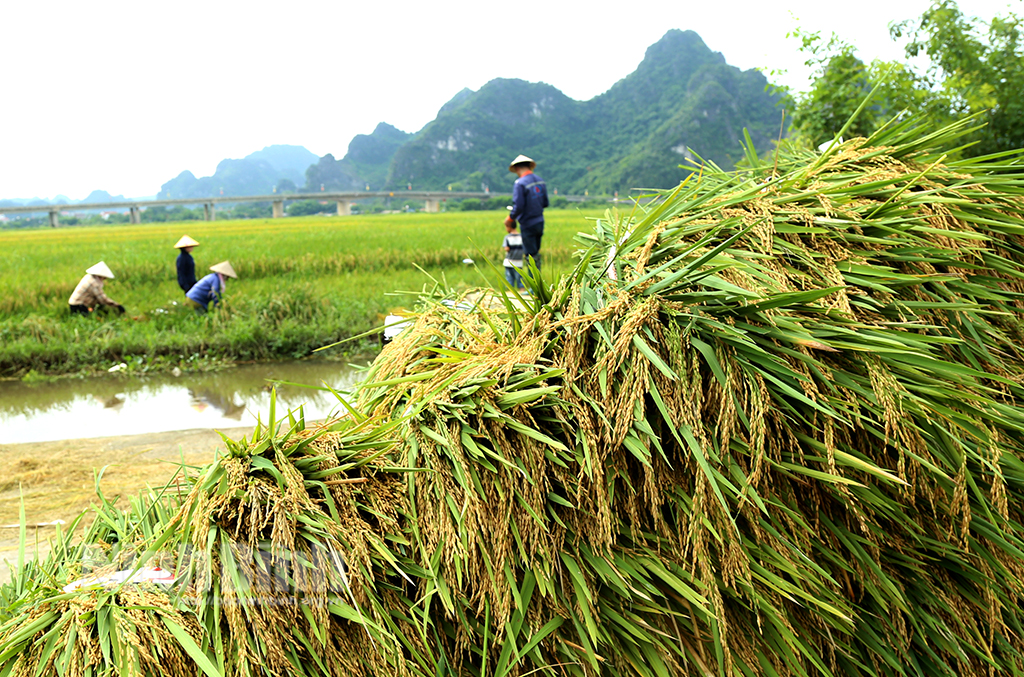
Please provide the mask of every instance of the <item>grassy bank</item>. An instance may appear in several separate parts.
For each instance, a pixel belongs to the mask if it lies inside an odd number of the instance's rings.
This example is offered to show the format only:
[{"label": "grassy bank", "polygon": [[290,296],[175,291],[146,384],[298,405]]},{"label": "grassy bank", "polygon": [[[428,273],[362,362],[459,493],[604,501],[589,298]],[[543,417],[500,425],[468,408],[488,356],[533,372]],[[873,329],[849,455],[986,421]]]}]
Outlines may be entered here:
[{"label": "grassy bank", "polygon": [[[444,277],[451,286],[497,284],[498,278],[483,259],[501,263],[502,214],[494,212],[291,218],[225,222],[198,222],[0,232],[0,243],[8,265],[0,279],[0,376],[20,377],[30,373],[59,374],[103,370],[123,360],[136,369],[160,369],[219,360],[259,360],[304,356],[315,348],[373,329],[389,309],[412,304],[415,294],[390,295],[395,291],[416,292],[431,284],[430,277]],[[201,318],[180,306],[183,296],[176,284],[173,243],[185,232],[203,243],[194,253],[199,275],[215,262],[229,258],[242,278],[229,284],[225,304],[216,312]],[[125,317],[85,318],[68,316],[67,300],[87,266],[104,259],[118,276],[106,285],[107,295],[128,307]],[[571,266],[572,236],[588,227],[584,212],[551,209],[548,214],[543,249],[546,269],[553,273]],[[463,258],[475,259],[477,266],[463,265]]]}]

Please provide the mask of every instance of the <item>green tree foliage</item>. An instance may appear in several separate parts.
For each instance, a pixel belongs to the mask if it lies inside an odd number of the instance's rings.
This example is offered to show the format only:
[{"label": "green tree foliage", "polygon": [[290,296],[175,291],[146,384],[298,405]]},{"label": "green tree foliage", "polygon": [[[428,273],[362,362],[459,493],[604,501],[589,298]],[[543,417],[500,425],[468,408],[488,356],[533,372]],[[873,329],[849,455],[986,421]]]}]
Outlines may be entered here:
[{"label": "green tree foliage", "polygon": [[978,114],[987,125],[968,138],[974,145],[965,151],[970,156],[1024,147],[1024,106],[1019,97],[1024,88],[1024,51],[1020,36],[1021,19],[1012,13],[1003,18],[995,17],[990,24],[964,15],[953,0],[938,0],[917,20],[898,23],[890,27],[893,40],[907,39],[906,52],[908,59],[926,55],[930,64],[922,70],[902,61],[874,61],[867,64],[856,56],[856,48],[833,35],[827,41],[819,34],[796,30],[792,35],[801,41],[801,49],[808,57],[805,63],[814,69],[815,78],[809,92],[793,97],[793,137],[806,145],[815,146],[832,138],[850,119],[865,97],[874,90],[870,104],[855,118],[846,136],[867,136],[905,110],[928,118],[935,126],[947,124],[955,118]]},{"label": "green tree foliage", "polygon": [[270,203],[266,202],[253,202],[251,203],[241,203],[236,205],[227,213],[223,214],[223,218],[243,219],[264,218],[272,218],[272,208]]},{"label": "green tree foliage", "polygon": [[498,210],[504,209],[511,204],[511,200],[506,197],[495,197],[482,199],[468,198],[461,200],[457,208],[461,211],[475,211]]},{"label": "green tree foliage", "polygon": [[[141,212],[141,221],[145,223],[162,222],[173,222],[193,220],[198,220],[203,218],[200,210],[192,209],[179,204],[171,207],[166,207],[160,206],[150,207]],[[115,215],[111,215],[111,219]]]},{"label": "green tree foliage", "polygon": [[929,83],[940,88],[950,103],[952,111],[958,115],[981,113],[987,127],[976,135],[977,145],[972,152],[983,154],[1024,147],[1024,44],[1021,37],[1022,18],[1012,13],[1005,17],[995,17],[987,26],[977,18],[966,17],[953,0],[938,0],[915,22],[905,22],[892,27],[893,38],[911,37],[906,49],[909,58],[924,54],[930,58]]},{"label": "green tree foliage", "polygon": [[[807,33],[799,30],[794,34],[802,40],[802,51],[810,55],[805,64],[816,69],[816,77],[809,92],[798,98],[792,119],[794,129],[812,145],[816,145],[833,136],[855,112],[859,103],[871,88],[868,69],[864,62],[855,56],[853,46],[841,42],[834,34],[827,44],[823,44],[820,33]],[[874,121],[870,115],[861,115],[849,134],[868,137],[873,128]]]},{"label": "green tree foliage", "polygon": [[297,201],[287,206],[287,212],[289,216],[302,216],[318,214],[327,214],[336,212],[336,203],[330,202],[323,204],[316,200],[311,199]]}]

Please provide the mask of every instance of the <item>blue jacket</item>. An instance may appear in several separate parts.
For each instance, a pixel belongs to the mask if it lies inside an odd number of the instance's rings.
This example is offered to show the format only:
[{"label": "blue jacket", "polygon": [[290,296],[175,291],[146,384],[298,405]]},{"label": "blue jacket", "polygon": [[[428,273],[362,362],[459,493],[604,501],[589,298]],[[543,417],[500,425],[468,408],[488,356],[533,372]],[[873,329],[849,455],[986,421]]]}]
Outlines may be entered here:
[{"label": "blue jacket", "polygon": [[212,301],[216,307],[219,300],[222,289],[219,277],[217,273],[210,273],[197,282],[186,294],[187,298],[193,300],[205,309],[208,309],[208,305]]},{"label": "blue jacket", "polygon": [[512,219],[518,221],[520,226],[528,228],[543,225],[543,209],[549,205],[545,182],[535,174],[531,173],[519,178],[515,181],[513,193],[513,208],[510,215]]},{"label": "blue jacket", "polygon": [[195,264],[194,260],[190,254],[182,250],[177,258],[177,273],[178,283],[181,288],[186,294],[196,283],[195,268]]}]

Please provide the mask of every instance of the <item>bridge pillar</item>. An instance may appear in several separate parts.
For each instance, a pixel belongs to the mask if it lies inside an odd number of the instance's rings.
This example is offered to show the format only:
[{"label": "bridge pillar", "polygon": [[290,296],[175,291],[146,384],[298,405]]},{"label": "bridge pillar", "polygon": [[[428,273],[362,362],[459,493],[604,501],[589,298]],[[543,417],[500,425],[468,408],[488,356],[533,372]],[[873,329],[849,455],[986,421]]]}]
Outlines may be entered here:
[{"label": "bridge pillar", "polygon": [[346,216],[351,215],[351,202],[348,200],[337,200],[337,215],[342,216]]},{"label": "bridge pillar", "polygon": [[272,218],[280,218],[284,216],[284,200],[277,200],[272,202]]},{"label": "bridge pillar", "polygon": [[141,219],[140,208],[137,206],[130,206],[130,224],[141,224]]},{"label": "bridge pillar", "polygon": [[424,211],[430,213],[436,213],[440,211],[440,200],[436,198],[427,198],[425,201],[425,207]]},{"label": "bridge pillar", "polygon": [[49,210],[49,222],[51,227],[55,228],[59,226],[59,210]]},{"label": "bridge pillar", "polygon": [[204,219],[207,221],[215,221],[215,203],[204,203]]}]

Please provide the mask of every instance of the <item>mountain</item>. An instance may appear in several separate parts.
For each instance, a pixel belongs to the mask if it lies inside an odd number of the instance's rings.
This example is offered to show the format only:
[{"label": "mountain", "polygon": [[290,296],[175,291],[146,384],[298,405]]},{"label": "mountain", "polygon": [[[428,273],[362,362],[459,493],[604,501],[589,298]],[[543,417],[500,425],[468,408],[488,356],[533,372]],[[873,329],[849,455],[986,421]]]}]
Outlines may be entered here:
[{"label": "mountain", "polygon": [[220,196],[237,196],[269,194],[284,180],[296,184],[302,184],[306,168],[317,161],[317,156],[301,146],[271,145],[240,159],[225,159],[219,163],[214,174],[209,177],[196,178],[192,172],[186,170],[161,186],[159,198],[182,198]]},{"label": "mountain", "polygon": [[119,195],[115,196],[104,190],[94,190],[78,204],[94,204],[103,203],[124,202],[125,200],[124,195]]},{"label": "mountain", "polygon": [[194,197],[259,195],[271,193],[281,177],[276,169],[264,161],[255,161],[244,159],[224,159],[218,165],[213,176],[197,178],[189,171],[183,171],[174,179],[162,185],[159,194],[159,198],[187,198]]},{"label": "mountain", "polygon": [[637,69],[600,95],[586,101],[576,101],[549,84],[496,78],[475,91],[464,88],[441,107],[435,119],[413,135],[382,122],[371,133],[354,136],[344,157],[337,159],[332,153],[319,158],[301,146],[273,145],[239,159],[223,159],[213,176],[198,178],[187,170],[163,185],[159,197],[194,197],[266,194],[273,190],[309,192],[399,188],[411,183],[414,189],[508,190],[512,182],[506,163],[521,152],[534,158],[549,187],[567,193],[627,191],[632,188],[670,188],[689,173],[680,167],[703,159],[729,169],[743,157],[741,138],[746,127],[759,153],[769,149],[780,128],[779,96],[769,93],[765,77],[756,70],[743,71],[727,64],[723,54],[710,50],[695,31],[671,30],[649,48]]},{"label": "mountain", "polygon": [[0,199],[0,207],[11,207],[34,206],[46,207],[51,206],[72,206],[116,202],[126,201],[123,195],[114,196],[104,190],[94,190],[87,197],[80,201],[73,200],[63,195],[57,195],[51,200],[39,198],[23,199]]},{"label": "mountain", "polygon": [[384,185],[391,162],[397,150],[409,140],[413,135],[382,122],[368,135],[357,135],[351,141],[346,155],[343,159],[351,164],[358,176],[373,187]]},{"label": "mountain", "polygon": [[265,162],[275,169],[279,174],[279,178],[285,178],[292,181],[298,185],[302,185],[307,168],[318,161],[318,156],[302,146],[290,145],[270,145],[245,157],[244,159],[257,162]]},{"label": "mountain", "polygon": [[316,193],[322,184],[325,190],[364,190],[367,185],[376,190],[383,188],[393,156],[397,150],[413,136],[382,121],[370,135],[356,135],[350,143],[347,154],[338,161],[332,154],[328,154],[306,170],[306,188]]},{"label": "mountain", "polygon": [[48,206],[52,203],[46,199],[36,197],[34,198],[10,198],[0,200],[0,207],[12,207],[35,206]]},{"label": "mountain", "polygon": [[387,176],[388,186],[401,186],[409,182],[420,189],[442,189],[448,185],[473,191],[485,185],[497,190],[509,187],[511,180],[506,170],[509,159],[522,152],[538,160],[538,172],[551,187],[567,192],[627,190],[634,187],[664,188],[673,186],[688,174],[677,166],[699,156],[728,168],[742,157],[742,130],[746,126],[759,152],[769,148],[778,128],[781,111],[777,110],[778,97],[767,92],[765,78],[756,70],[742,71],[726,64],[723,54],[711,51],[694,31],[672,30],[648,49],[639,67],[602,94],[586,102],[573,100],[549,84],[502,79],[491,81],[477,91],[463,90],[441,108],[436,118],[396,151]]}]

